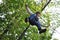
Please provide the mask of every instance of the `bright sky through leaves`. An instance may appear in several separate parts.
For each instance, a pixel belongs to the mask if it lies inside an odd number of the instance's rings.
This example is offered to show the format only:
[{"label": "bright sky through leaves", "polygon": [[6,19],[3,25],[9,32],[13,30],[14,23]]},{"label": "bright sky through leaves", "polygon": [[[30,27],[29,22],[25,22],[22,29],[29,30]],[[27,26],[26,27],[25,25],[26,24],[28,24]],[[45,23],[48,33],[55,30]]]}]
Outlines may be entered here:
[{"label": "bright sky through leaves", "polygon": [[0,4],[3,3],[2,0],[0,0]]},{"label": "bright sky through leaves", "polygon": [[[49,8],[48,6],[47,6],[44,11],[46,12],[50,12],[52,15],[55,14],[60,14],[60,5],[58,5],[58,3],[60,0],[53,0],[50,2],[54,2],[55,4],[56,5]],[[55,38],[59,40],[60,40],[60,33],[59,35],[60,31],[60,27],[58,27],[52,37],[52,40]],[[42,1],[40,0],[35,0],[37,4]],[[60,18],[60,15],[57,16]],[[58,30],[58,34],[57,32]],[[60,19],[59,18],[59,20],[60,20]]]},{"label": "bright sky through leaves", "polygon": [[[56,23],[57,19],[60,20],[59,18],[60,18],[60,5],[58,3],[60,3],[60,2],[59,2],[60,0],[53,0],[51,2],[54,2],[55,3],[54,6],[51,7],[51,6],[50,7],[47,6],[44,11],[49,12],[52,14],[52,18],[53,18],[53,14],[59,14],[58,16],[58,18],[56,18],[56,20],[55,19],[54,20],[52,20],[52,23],[54,21],[54,23]],[[60,40],[60,27],[57,28],[54,34],[53,33],[52,40],[55,38],[57,39]],[[35,0],[36,4],[38,4],[41,3],[41,0]],[[0,0],[0,4],[3,3],[2,0]],[[0,17],[4,17],[4,16],[0,16]],[[10,13],[12,13],[10,12]],[[57,24],[56,24],[57,25]],[[58,32],[57,31],[58,31]]]}]

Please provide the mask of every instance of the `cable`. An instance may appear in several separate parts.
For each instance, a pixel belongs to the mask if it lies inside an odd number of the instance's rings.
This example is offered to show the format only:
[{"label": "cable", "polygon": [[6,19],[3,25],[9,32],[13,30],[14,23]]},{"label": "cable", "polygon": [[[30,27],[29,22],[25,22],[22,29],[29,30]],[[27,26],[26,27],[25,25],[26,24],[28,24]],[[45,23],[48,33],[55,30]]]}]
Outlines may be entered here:
[{"label": "cable", "polygon": [[55,30],[60,36],[60,32],[58,32],[58,31],[54,29],[52,30],[54,34]]}]

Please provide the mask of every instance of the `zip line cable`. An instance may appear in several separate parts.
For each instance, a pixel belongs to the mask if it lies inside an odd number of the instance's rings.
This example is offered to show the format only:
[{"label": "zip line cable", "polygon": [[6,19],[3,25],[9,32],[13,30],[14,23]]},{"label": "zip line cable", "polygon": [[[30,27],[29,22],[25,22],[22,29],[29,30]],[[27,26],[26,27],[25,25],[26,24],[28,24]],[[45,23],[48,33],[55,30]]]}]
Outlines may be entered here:
[{"label": "zip line cable", "polygon": [[57,31],[58,30],[53,29],[54,33],[55,31],[59,34],[60,34],[60,32]]},{"label": "zip line cable", "polygon": [[17,40],[21,40],[24,35],[26,31],[30,26],[30,23],[26,28],[21,34]]},{"label": "zip line cable", "polygon": [[[18,38],[17,40],[21,40],[28,28],[29,28],[30,24],[29,25],[23,32]],[[49,0],[44,6],[41,11],[41,13],[50,2],[52,0]]]}]

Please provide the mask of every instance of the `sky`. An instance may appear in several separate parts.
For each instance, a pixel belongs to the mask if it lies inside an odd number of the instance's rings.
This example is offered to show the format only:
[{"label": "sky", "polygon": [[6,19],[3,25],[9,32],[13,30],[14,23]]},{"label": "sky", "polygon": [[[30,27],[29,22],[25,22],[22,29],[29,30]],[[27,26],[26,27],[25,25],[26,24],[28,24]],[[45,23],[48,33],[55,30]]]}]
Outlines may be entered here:
[{"label": "sky", "polygon": [[[55,14],[57,13],[60,14],[60,5],[57,5],[57,6],[53,6],[49,8],[46,11],[51,12],[52,14]],[[60,40],[60,27],[57,28],[56,31],[54,32],[51,40],[53,40],[55,37],[56,39]],[[52,0],[52,2],[55,2],[55,4],[57,4],[57,1],[60,1],[60,0]],[[60,15],[59,15],[59,18],[60,18]],[[60,20],[60,19],[59,19]]]},{"label": "sky", "polygon": [[[50,2],[54,2],[56,5],[56,6],[49,7],[47,6],[44,11],[51,12],[51,14],[56,14],[56,13],[60,14],[60,5],[57,5],[58,3],[56,2],[60,1],[60,0],[53,0]],[[59,40],[60,40],[60,27],[56,28],[56,29],[53,34],[52,37],[52,39],[50,40],[53,40],[55,38]],[[37,5],[38,3],[38,2],[42,1],[40,0],[34,0],[37,1]],[[58,15],[59,17],[60,18],[60,15]],[[59,20],[60,20],[60,19],[59,19]]]},{"label": "sky", "polygon": [[[55,6],[49,7],[51,8],[46,7],[45,10],[46,11],[53,13],[51,14],[58,13],[60,14],[60,5],[56,6],[55,8]],[[53,40],[54,38],[58,38],[56,39],[60,40],[60,27],[58,27],[53,35],[51,40]],[[60,1],[60,0],[54,0],[50,1],[53,2],[57,3],[57,1]],[[41,0],[34,0],[37,1],[37,5]],[[0,4],[3,3],[2,0],[0,0]],[[60,18],[60,15],[59,16]]]},{"label": "sky", "polygon": [[[45,7],[48,8],[44,10],[50,12],[52,13],[50,14],[56,14],[56,13],[60,14],[60,5],[57,5],[57,1],[60,1],[60,0],[53,0],[50,2],[55,2],[56,6],[53,6],[49,8]],[[58,27],[55,31],[52,36],[52,39],[50,40],[53,40],[55,38],[59,40],[60,40],[60,27]],[[60,15],[58,15],[59,17],[60,18]],[[60,20],[60,19],[59,19],[59,20]]]},{"label": "sky", "polygon": [[53,35],[51,40],[53,40],[54,38],[58,38],[56,39],[60,40],[60,27],[58,27]]},{"label": "sky", "polygon": [[0,4],[3,3],[2,0],[0,0]]}]

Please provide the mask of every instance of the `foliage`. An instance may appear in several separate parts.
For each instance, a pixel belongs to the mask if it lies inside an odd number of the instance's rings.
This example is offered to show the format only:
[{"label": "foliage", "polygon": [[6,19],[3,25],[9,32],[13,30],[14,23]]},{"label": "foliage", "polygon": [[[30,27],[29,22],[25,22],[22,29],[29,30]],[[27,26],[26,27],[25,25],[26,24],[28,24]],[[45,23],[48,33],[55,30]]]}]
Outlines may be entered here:
[{"label": "foliage", "polygon": [[[29,16],[30,15],[26,12],[25,5],[26,3],[30,4],[28,5],[33,12],[35,13],[36,11],[40,11],[41,13],[41,10],[44,5],[46,1],[46,0],[42,2],[42,3],[37,5],[35,1],[33,0],[3,0],[3,2],[4,3],[0,4],[0,16],[4,16],[5,17],[0,17],[0,35],[3,35],[1,36],[0,36],[2,39],[0,40],[15,40],[20,36],[18,35],[22,35],[21,34],[24,30],[29,24],[27,22],[27,25],[24,21],[25,18]],[[51,36],[49,32],[49,30],[47,27],[47,32],[42,34],[38,34],[38,31],[36,26],[32,27],[32,25],[27,31],[25,34],[25,36],[21,39],[24,40],[50,40],[51,38]],[[43,14],[43,12],[41,17],[46,21],[48,22],[43,23],[41,24],[46,25],[50,25],[50,14],[49,13]],[[8,29],[6,30],[9,30],[7,32],[3,34],[4,30]],[[42,4],[43,4],[43,5],[42,6]]]}]

